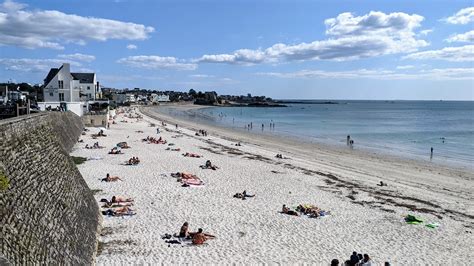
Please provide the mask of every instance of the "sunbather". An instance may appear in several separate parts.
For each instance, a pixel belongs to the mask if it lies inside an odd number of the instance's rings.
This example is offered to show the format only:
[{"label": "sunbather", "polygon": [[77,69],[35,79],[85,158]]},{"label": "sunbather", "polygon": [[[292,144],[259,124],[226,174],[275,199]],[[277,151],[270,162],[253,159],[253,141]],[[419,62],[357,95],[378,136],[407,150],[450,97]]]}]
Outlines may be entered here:
[{"label": "sunbather", "polygon": [[188,226],[189,226],[188,222],[185,222],[180,229],[179,236],[180,237],[185,238],[183,237],[188,237],[189,235]]},{"label": "sunbather", "polygon": [[215,236],[208,234],[203,233],[203,229],[199,227],[198,232],[192,233],[189,234],[192,236],[192,244],[194,245],[198,245],[205,244],[203,243],[209,239],[215,238]]},{"label": "sunbather", "polygon": [[110,176],[108,172],[105,179],[104,177],[101,181],[110,182],[114,182],[119,180],[122,181],[122,179],[121,179],[117,176]]},{"label": "sunbather", "polygon": [[212,164],[210,160],[207,160],[205,164],[206,165],[203,165],[199,166],[203,169],[209,169],[216,170],[220,167],[216,167],[218,166]]},{"label": "sunbather", "polygon": [[121,150],[117,147],[114,147],[114,149],[113,147],[109,153],[110,154],[122,154]]},{"label": "sunbather", "polygon": [[295,211],[291,210],[287,207],[285,206],[287,205],[283,205],[282,208],[282,213],[295,216],[299,216],[299,214]]},{"label": "sunbather", "polygon": [[111,200],[112,203],[116,203],[129,202],[133,202],[133,199],[129,198],[122,197],[118,196],[113,196]]},{"label": "sunbather", "polygon": [[187,152],[182,155],[185,157],[190,157],[197,158],[201,158],[201,156],[197,154],[193,153],[192,153]]}]

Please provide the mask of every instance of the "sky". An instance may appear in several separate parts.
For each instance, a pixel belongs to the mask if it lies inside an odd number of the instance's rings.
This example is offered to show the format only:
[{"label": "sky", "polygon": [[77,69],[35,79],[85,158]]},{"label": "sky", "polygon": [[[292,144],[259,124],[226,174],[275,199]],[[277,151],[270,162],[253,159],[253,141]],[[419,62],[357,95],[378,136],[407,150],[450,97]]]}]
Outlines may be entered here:
[{"label": "sky", "polygon": [[0,82],[17,82],[42,83],[50,68],[59,67],[64,62],[70,63],[73,72],[95,72],[102,86],[118,88],[141,88],[163,90],[189,90],[216,91],[220,94],[241,94],[264,95],[278,99],[390,99],[413,100],[474,100],[474,9],[472,1],[402,0],[305,1],[301,0],[272,1],[262,0],[155,1],[147,0],[68,0],[14,1],[8,0],[0,3]]}]

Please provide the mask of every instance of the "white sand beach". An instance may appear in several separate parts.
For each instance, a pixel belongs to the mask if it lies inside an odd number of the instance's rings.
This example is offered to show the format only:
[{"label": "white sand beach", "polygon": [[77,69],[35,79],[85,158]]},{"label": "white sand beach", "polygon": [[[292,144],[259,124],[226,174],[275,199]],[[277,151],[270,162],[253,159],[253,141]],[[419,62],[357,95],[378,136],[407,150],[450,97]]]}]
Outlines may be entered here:
[{"label": "white sand beach", "polygon": [[[90,135],[99,131],[93,127],[81,138],[85,141],[76,145],[71,155],[100,159],[87,161],[77,166],[99,202],[101,198],[109,199],[114,195],[133,198],[136,215],[125,217],[104,217],[97,264],[102,265],[129,264],[227,264],[231,263],[300,264],[315,264],[328,265],[332,259],[347,260],[353,251],[369,254],[377,266],[388,260],[392,265],[436,264],[465,265],[474,262],[474,239],[473,172],[409,160],[392,158],[380,155],[313,145],[267,136],[259,136],[183,121],[145,110],[155,117],[145,116],[139,120],[118,115],[104,137],[93,140]],[[190,225],[191,232],[203,227],[204,232],[217,236],[202,246],[167,244],[162,235],[178,233],[181,226],[186,220]],[[313,204],[331,213],[320,218],[298,217],[279,213],[283,204],[293,208],[300,204]],[[206,183],[201,187],[184,187],[171,176],[172,172],[188,172],[196,175]],[[106,154],[114,145],[125,140],[132,148],[123,150],[122,156]],[[168,144],[149,144],[141,140],[147,136],[162,137]],[[424,220],[422,224],[407,224],[403,218],[410,213]],[[233,198],[233,194],[244,191],[257,196],[244,200]],[[135,166],[122,165],[132,156],[139,156],[141,163]],[[107,173],[124,179],[116,182],[101,182]],[[200,168],[207,160],[221,168],[215,171]],[[97,141],[106,149],[84,149],[85,144],[91,145]],[[206,137],[195,136],[196,129],[205,129],[210,134]],[[198,153],[203,158],[192,158],[181,156],[186,152]],[[427,228],[426,223],[439,223],[439,228]],[[287,159],[274,158],[277,153],[283,154]],[[389,185],[381,187],[377,185],[381,180]],[[169,148],[181,148],[179,152],[165,149]],[[161,121],[169,121],[166,127],[161,126]],[[240,140],[243,146],[234,146]],[[160,134],[156,134],[156,125],[160,130]]]}]

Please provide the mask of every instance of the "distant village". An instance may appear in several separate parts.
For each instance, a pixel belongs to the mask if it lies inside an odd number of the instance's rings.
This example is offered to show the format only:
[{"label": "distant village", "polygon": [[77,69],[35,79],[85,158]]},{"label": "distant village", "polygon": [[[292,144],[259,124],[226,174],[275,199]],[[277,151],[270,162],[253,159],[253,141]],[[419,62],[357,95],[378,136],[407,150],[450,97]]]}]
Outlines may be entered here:
[{"label": "distant village", "polygon": [[219,95],[214,91],[203,92],[190,89],[186,92],[180,91],[133,88],[118,89],[105,87],[99,82],[95,73],[79,73],[71,72],[69,63],[65,63],[58,68],[52,68],[45,76],[43,83],[34,85],[26,83],[0,83],[0,119],[35,112],[49,110],[70,110],[80,116],[88,114],[95,114],[111,107],[136,104],[147,105],[155,105],[176,102],[190,102],[201,105],[226,106],[279,107],[284,106],[265,96],[239,95]]}]

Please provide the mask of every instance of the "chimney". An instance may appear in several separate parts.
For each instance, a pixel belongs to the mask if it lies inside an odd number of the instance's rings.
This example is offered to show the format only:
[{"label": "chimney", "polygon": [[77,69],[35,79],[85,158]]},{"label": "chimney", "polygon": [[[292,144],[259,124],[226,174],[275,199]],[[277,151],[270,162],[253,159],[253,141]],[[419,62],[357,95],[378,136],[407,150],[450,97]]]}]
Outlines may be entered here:
[{"label": "chimney", "polygon": [[62,68],[67,72],[65,73],[70,73],[70,64],[68,63],[63,63]]}]

